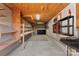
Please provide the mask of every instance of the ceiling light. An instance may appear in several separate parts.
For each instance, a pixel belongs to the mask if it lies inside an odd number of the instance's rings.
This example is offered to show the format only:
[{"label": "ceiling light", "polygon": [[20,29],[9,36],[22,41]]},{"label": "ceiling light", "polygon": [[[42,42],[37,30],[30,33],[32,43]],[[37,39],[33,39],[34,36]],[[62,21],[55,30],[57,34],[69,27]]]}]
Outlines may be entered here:
[{"label": "ceiling light", "polygon": [[36,20],[39,21],[40,19],[40,14],[36,14]]}]

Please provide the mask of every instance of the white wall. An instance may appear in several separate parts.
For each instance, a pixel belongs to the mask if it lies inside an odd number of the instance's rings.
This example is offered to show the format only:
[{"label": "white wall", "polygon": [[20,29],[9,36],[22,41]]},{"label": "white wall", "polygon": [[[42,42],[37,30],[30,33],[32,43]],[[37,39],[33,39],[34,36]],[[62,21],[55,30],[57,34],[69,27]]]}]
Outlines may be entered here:
[{"label": "white wall", "polygon": [[[58,16],[61,12],[62,16],[61,18],[63,18],[67,16],[68,16],[68,10],[71,9],[72,14],[74,17],[74,36],[78,37],[78,35],[76,27],[76,4],[72,4],[74,3],[70,4],[66,7],[59,13],[57,14]],[[57,17],[56,15],[55,17],[50,20],[47,25],[48,27],[47,31],[47,35],[52,37],[52,38],[56,38],[58,41],[60,38],[61,37],[65,37],[67,35],[62,35],[54,33],[53,32],[53,26],[52,25],[54,24],[53,19]],[[50,34],[51,34],[52,35],[50,35]]]},{"label": "white wall", "polygon": [[45,25],[37,25],[37,27],[35,29],[35,33],[37,36],[37,30],[46,30]]},{"label": "white wall", "polygon": [[[64,50],[66,49],[66,46],[62,43],[60,42],[60,38],[63,37],[68,37],[66,35],[62,35],[54,33],[53,32],[53,27],[54,21],[53,23],[54,18],[58,17],[58,14],[59,16],[61,12],[62,17],[60,18],[63,18],[67,16],[68,16],[68,10],[71,9],[72,14],[74,17],[74,36],[78,37],[78,33],[76,27],[76,4],[72,3],[73,4],[70,4],[66,7],[54,17],[48,22],[47,27],[48,25],[47,31],[47,35],[52,38],[54,38],[51,40],[56,40],[59,46]],[[58,20],[59,20],[59,19],[58,18]]]}]

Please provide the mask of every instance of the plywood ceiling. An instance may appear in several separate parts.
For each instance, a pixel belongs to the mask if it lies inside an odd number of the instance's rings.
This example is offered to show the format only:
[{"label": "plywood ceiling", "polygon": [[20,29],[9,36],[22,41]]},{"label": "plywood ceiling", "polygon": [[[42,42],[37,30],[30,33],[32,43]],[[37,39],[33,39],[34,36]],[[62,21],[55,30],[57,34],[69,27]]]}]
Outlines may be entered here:
[{"label": "plywood ceiling", "polygon": [[58,13],[69,4],[65,3],[18,3],[10,4],[12,3],[8,4],[10,3],[6,4],[5,5],[12,9],[18,8],[21,12],[23,17],[26,17],[24,18],[30,22],[30,23],[34,24],[35,22],[35,18],[36,20],[35,16],[36,14],[40,14],[41,16],[41,20],[39,21],[43,21],[41,22],[46,23]]}]

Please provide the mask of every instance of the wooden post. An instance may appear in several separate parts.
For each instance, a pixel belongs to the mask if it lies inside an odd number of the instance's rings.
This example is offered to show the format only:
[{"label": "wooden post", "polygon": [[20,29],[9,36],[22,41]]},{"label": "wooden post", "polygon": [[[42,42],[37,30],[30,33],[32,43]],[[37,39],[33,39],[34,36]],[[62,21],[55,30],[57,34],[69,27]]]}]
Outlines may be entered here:
[{"label": "wooden post", "polygon": [[24,26],[26,25],[22,24],[22,35],[23,33],[22,40],[22,44],[24,48]]}]

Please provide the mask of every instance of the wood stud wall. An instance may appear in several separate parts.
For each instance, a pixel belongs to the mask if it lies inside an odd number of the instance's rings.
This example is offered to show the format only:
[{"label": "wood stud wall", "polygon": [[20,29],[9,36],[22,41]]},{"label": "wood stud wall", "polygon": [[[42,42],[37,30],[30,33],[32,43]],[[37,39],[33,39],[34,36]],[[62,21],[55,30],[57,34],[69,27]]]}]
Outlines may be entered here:
[{"label": "wood stud wall", "polygon": [[21,22],[20,11],[17,7],[15,10],[14,8],[12,15],[13,13],[12,17],[13,15],[13,27],[14,31],[16,31],[15,35],[14,35],[16,39],[20,39],[21,26]]},{"label": "wood stud wall", "polygon": [[79,3],[77,3],[76,6],[76,19],[77,21],[76,22],[77,28],[79,31]]}]

